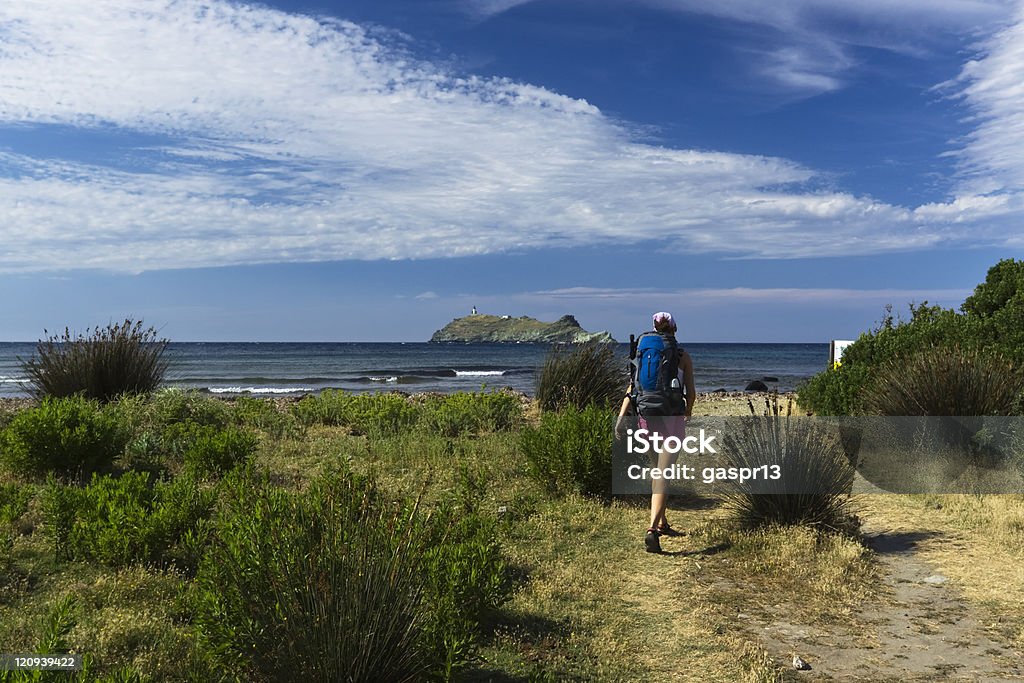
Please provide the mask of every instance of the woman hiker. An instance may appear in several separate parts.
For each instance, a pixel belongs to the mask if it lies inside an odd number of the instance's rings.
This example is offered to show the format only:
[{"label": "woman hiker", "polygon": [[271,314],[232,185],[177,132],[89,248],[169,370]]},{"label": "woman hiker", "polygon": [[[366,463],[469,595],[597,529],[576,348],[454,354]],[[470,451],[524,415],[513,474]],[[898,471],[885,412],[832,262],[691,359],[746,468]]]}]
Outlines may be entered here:
[{"label": "woman hiker", "polygon": [[[639,429],[650,429],[648,417],[664,437],[675,436],[682,440],[685,436],[686,419],[691,416],[696,396],[691,356],[675,341],[677,326],[672,315],[666,311],[653,314],[654,331],[646,333],[637,340],[637,357],[634,361],[635,373],[620,408],[619,417],[623,417],[634,408],[639,412]],[[666,518],[667,495],[665,480],[652,478],[650,524],[645,535],[645,547],[648,552],[661,553],[660,535],[674,536],[679,534],[669,524]],[[678,454],[659,452],[657,467],[664,469],[673,466]]]}]

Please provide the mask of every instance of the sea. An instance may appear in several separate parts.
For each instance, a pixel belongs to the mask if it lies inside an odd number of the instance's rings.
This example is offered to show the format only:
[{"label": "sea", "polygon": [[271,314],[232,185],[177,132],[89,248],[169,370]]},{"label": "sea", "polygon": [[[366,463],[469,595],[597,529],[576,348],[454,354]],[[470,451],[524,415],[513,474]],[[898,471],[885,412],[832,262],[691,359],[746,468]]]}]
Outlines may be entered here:
[{"label": "sea", "polygon": [[[446,393],[507,388],[533,395],[537,376],[553,346],[546,344],[375,343],[171,342],[165,352],[169,363],[166,385],[223,395],[288,396],[337,389],[353,392],[393,391]],[[697,391],[743,391],[750,381],[761,380],[769,387],[787,392],[828,365],[829,347],[828,343],[683,343],[693,359]],[[35,343],[0,342],[0,398],[28,396],[28,383],[20,364],[35,354]],[[616,349],[625,369],[628,360],[629,344],[619,344]]]}]

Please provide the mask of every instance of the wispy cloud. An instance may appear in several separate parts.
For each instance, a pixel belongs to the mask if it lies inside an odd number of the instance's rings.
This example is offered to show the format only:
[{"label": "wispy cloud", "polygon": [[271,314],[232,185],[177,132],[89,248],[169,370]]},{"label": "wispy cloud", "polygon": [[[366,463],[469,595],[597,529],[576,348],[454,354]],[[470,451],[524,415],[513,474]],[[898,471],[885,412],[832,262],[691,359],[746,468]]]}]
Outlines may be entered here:
[{"label": "wispy cloud", "polygon": [[[351,23],[307,17],[251,6],[193,0],[62,0],[57,12],[49,2],[0,4],[0,126],[18,127],[25,135],[42,134],[51,127],[84,135],[111,128],[160,136],[168,142],[135,149],[130,164],[90,164],[7,152],[0,156],[0,271],[55,270],[85,267],[132,271],[249,263],[456,256],[538,248],[642,241],[654,234],[680,250],[778,258],[860,254],[921,248],[967,234],[957,225],[988,209],[976,205],[918,211],[847,194],[811,190],[816,172],[784,159],[666,148],[647,144],[587,102],[510,80],[461,77],[409,56],[398,43]],[[1001,244],[1017,233],[995,228],[984,239]]]},{"label": "wispy cloud", "polygon": [[971,294],[971,290],[958,289],[887,289],[823,288],[752,288],[748,287],[718,288],[648,289],[626,288],[622,289],[577,287],[536,292],[532,296],[571,301],[594,301],[617,302],[630,301],[646,303],[685,301],[691,307],[707,305],[763,303],[778,304],[897,304],[926,301],[947,305],[958,304]]},{"label": "wispy cloud", "polygon": [[948,84],[972,112],[975,126],[958,155],[963,164],[964,180],[962,191],[966,194],[982,194],[1009,190],[1018,191],[1024,189],[1024,119],[1024,38],[1024,4],[1022,4],[1014,22],[985,41],[975,57],[966,63],[958,79]]},{"label": "wispy cloud", "polygon": [[[702,15],[758,27],[761,31],[744,49],[751,73],[781,89],[797,94],[812,95],[840,89],[857,62],[854,52],[857,47],[877,48],[900,53],[924,55],[933,44],[936,32],[946,31],[968,34],[987,30],[1009,16],[1015,0],[865,0],[857,2],[838,2],[834,0],[716,0],[616,0],[623,3],[638,3],[667,11]],[[493,16],[536,0],[457,0],[476,16]]]},{"label": "wispy cloud", "polygon": [[1024,245],[1019,226],[1024,209],[1024,111],[1024,21],[1024,2],[1015,13],[1013,21],[980,44],[976,55],[966,63],[958,77],[936,88],[959,99],[970,112],[968,119],[974,128],[951,154],[959,161],[960,175],[954,198],[948,201],[924,205],[915,210],[915,215],[931,220],[962,221],[973,215],[983,214],[988,219],[974,232],[982,241],[995,232],[1007,233],[1016,226],[1016,234],[1008,237],[1007,244],[1018,247]]}]

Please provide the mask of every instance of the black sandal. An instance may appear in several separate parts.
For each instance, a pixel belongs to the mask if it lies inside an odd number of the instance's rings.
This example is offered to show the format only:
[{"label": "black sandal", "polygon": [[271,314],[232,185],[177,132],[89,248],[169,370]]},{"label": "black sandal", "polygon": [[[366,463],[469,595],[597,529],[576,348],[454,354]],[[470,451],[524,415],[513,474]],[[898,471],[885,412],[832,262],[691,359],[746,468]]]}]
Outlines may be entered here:
[{"label": "black sandal", "polygon": [[648,528],[645,538],[645,547],[647,552],[652,553],[661,553],[662,551],[659,538],[661,534],[657,528]]},{"label": "black sandal", "polygon": [[660,535],[671,537],[681,536],[683,533],[672,527],[666,522],[656,528]]}]

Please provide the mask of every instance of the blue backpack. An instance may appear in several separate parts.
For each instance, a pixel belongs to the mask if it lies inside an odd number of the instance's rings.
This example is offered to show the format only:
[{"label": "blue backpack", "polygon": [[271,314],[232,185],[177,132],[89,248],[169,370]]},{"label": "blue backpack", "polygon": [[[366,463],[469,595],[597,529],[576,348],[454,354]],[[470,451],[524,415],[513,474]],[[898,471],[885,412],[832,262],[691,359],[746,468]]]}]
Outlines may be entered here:
[{"label": "blue backpack", "polygon": [[635,342],[630,354],[631,372],[631,382],[633,389],[633,402],[639,415],[646,416],[682,415],[685,411],[685,402],[683,389],[677,379],[681,349],[673,335],[648,332],[641,335]]}]

